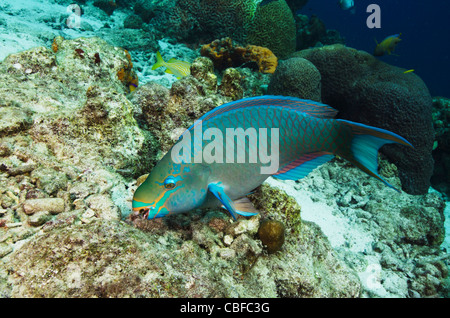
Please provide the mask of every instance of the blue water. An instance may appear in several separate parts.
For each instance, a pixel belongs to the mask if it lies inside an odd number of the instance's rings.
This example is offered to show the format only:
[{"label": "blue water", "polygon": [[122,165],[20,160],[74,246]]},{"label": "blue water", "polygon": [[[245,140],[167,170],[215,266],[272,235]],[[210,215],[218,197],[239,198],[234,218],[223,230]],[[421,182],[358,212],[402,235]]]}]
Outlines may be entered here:
[{"label": "blue water", "polygon": [[[376,45],[375,38],[380,42],[387,36],[401,33],[401,41],[394,52],[399,56],[390,55],[379,58],[390,64],[409,69],[415,69],[415,73],[421,77],[427,85],[432,96],[443,96],[450,97],[450,0],[431,0],[427,1],[409,0],[355,0],[356,10],[355,14],[340,9],[336,0],[309,0],[308,4],[299,13],[308,15],[315,14],[324,21],[328,29],[337,29],[346,40],[346,45],[352,47],[372,53]],[[374,3],[381,7],[381,29],[369,29],[366,24],[367,17],[371,14],[366,12],[367,5]]]}]

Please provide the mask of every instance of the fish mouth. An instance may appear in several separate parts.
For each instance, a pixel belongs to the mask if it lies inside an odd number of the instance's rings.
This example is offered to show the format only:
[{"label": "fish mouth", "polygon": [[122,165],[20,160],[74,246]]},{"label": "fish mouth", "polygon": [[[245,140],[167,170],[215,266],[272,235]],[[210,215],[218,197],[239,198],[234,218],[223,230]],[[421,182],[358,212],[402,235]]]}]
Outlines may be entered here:
[{"label": "fish mouth", "polygon": [[132,209],[133,213],[133,219],[135,218],[139,218],[148,219],[149,216],[151,211],[155,209],[155,207],[153,206],[144,206],[142,207],[133,207]]}]

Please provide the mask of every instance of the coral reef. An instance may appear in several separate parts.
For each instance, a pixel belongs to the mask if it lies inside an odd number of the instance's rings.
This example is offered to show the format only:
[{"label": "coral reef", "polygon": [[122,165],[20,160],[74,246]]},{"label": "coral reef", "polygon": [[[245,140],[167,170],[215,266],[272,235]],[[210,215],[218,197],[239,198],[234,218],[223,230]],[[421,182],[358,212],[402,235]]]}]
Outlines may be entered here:
[{"label": "coral reef", "polygon": [[322,101],[339,110],[339,117],[392,131],[404,137],[413,145],[415,149],[408,149],[404,146],[394,145],[385,145],[382,150],[398,167],[404,190],[412,194],[422,194],[427,193],[433,168],[432,148],[434,139],[434,133],[431,120],[432,100],[427,87],[419,77],[413,73],[404,74],[404,70],[379,61],[368,53],[343,46],[338,44],[321,48],[310,49],[297,52],[295,56],[305,58],[314,64],[321,74],[322,92]]},{"label": "coral reef", "polygon": [[269,48],[274,54],[280,58],[284,58],[296,50],[296,34],[294,18],[290,9],[284,0],[278,0],[270,3],[264,6],[258,6],[254,14],[253,20],[248,32],[248,36],[246,42],[250,44]]},{"label": "coral reef", "polygon": [[[434,193],[414,197],[403,193],[393,198],[392,190],[338,159],[323,166],[301,181],[277,184],[271,178],[249,196],[261,215],[234,221],[222,210],[206,210],[149,221],[129,216],[132,195],[142,177],[176,140],[181,132],[207,111],[226,102],[263,93],[270,76],[247,68],[229,68],[215,75],[212,61],[204,56],[193,60],[190,75],[166,87],[154,82],[144,82],[130,94],[130,84],[137,84],[137,74],[145,73],[145,66],[132,60],[133,49],[142,46],[153,52],[157,45],[151,31],[138,42],[130,39],[143,30],[103,28],[100,32],[115,43],[126,43],[131,52],[95,37],[70,40],[52,37],[47,46],[35,48],[11,55],[0,63],[0,162],[0,297],[282,297],[441,296],[448,271],[445,254],[438,248],[444,237],[443,216],[444,202]],[[279,236],[274,250],[258,234],[263,219],[284,226],[284,236]],[[116,0],[117,7],[148,3],[150,16],[170,7],[175,1]],[[382,160],[380,173],[397,187],[401,185],[396,166]],[[380,265],[379,288],[371,287],[372,265]],[[335,218],[348,221],[348,226],[337,240],[333,231],[340,228]],[[304,74],[317,75],[316,70],[304,60],[298,59]],[[142,54],[140,59],[147,61],[153,56]],[[438,121],[443,118],[439,107]]]},{"label": "coral reef", "polygon": [[448,98],[440,97],[435,97],[433,100],[433,109],[432,113],[434,130],[435,130],[435,142],[433,148],[433,157],[435,161],[433,176],[432,176],[431,181],[434,187],[450,196],[450,189],[448,186],[448,180],[450,180],[450,101]]},{"label": "coral reef", "polygon": [[[410,195],[406,193],[398,193],[372,178],[367,178],[363,172],[341,159],[336,159],[311,172],[307,177],[297,181],[268,180],[269,185],[283,190],[302,205],[302,225],[308,221],[318,224],[335,249],[348,266],[357,272],[362,284],[362,297],[438,297],[444,295],[448,266],[445,262],[449,255],[439,247],[444,239],[444,215],[445,202],[437,192],[423,195]],[[380,174],[396,186],[401,186],[396,167],[381,156],[380,161]]]},{"label": "coral reef", "polygon": [[154,82],[151,82],[140,87],[135,91],[129,100],[134,104],[138,117],[145,121],[148,128],[153,134],[160,146],[159,146],[157,159],[160,159],[171,147],[185,129],[192,125],[195,120],[208,111],[226,102],[242,97],[242,90],[240,90],[238,85],[240,77],[239,73],[230,69],[225,72],[220,85],[217,85],[217,78],[213,72],[213,64],[210,59],[203,57],[194,60],[193,65],[194,70],[191,76],[187,76],[174,83],[170,89]]},{"label": "coral reef", "polygon": [[296,27],[297,30],[296,35],[296,50],[302,50],[311,47],[341,43],[339,44],[345,44],[344,38],[342,38],[337,30],[327,30],[325,26],[324,22],[315,15],[312,15],[310,19],[307,15],[299,14],[295,15]]},{"label": "coral reef", "polygon": [[188,12],[196,20],[195,25],[197,26],[195,30],[198,38],[199,34],[207,41],[211,41],[218,38],[230,37],[240,42],[244,42],[247,35],[248,29],[252,21],[257,5],[256,1],[230,0],[219,0],[215,1],[205,0],[189,0],[185,1],[179,1],[177,4],[184,12]]},{"label": "coral reef", "polygon": [[[261,243],[256,237],[259,224],[259,216],[230,223],[223,213],[212,211],[201,214],[180,215],[176,217],[152,222],[153,227],[146,227],[140,230],[120,221],[93,217],[85,224],[80,210],[61,213],[55,221],[45,223],[40,234],[35,235],[16,250],[3,258],[4,266],[0,266],[0,286],[3,294],[12,297],[241,297],[357,297],[361,291],[358,277],[338,259],[318,227],[308,223],[303,224],[301,233],[286,232],[286,240],[281,253],[270,255],[264,253]],[[287,209],[287,213],[298,213]],[[280,190],[272,189],[280,195]]]},{"label": "coral reef", "polygon": [[228,67],[236,67],[248,62],[255,62],[258,66],[258,70],[263,73],[274,73],[277,67],[278,63],[277,57],[268,49],[266,48],[253,45],[248,45],[245,47],[241,47],[234,44],[230,37],[219,40],[215,40],[209,44],[203,45],[200,52],[202,56],[205,56],[209,58],[214,62],[214,66],[218,69],[224,69]]},{"label": "coral reef", "polygon": [[292,96],[321,102],[321,74],[314,65],[314,64],[307,60],[299,57],[296,57],[281,61],[276,71],[271,78],[268,88],[268,94],[275,95],[279,95]]},{"label": "coral reef", "polygon": [[190,41],[194,39],[200,39],[207,42],[222,38],[229,37],[244,45],[254,45],[268,48],[280,59],[295,51],[295,22],[291,11],[284,0],[276,1],[264,6],[258,6],[259,1],[227,0],[212,1],[206,0],[189,0],[177,2],[177,6],[182,9],[165,14],[167,22],[159,20],[160,28],[167,28],[169,21],[175,21],[175,25],[186,26],[181,29],[189,31],[181,33],[186,35],[184,39]]},{"label": "coral reef", "polygon": [[[102,297],[111,296],[180,297],[209,296],[232,297],[288,297],[313,296],[358,297],[361,288],[358,276],[339,259],[317,226],[301,222],[299,206],[280,191],[266,186],[260,188],[253,200],[256,206],[268,208],[261,213],[281,222],[286,226],[285,242],[278,254],[267,255],[257,235],[260,217],[242,218],[233,223],[226,213],[219,211],[200,211],[153,222],[138,220],[121,221],[129,212],[131,196],[137,184],[131,177],[149,169],[180,131],[209,109],[238,97],[240,73],[231,68],[226,70],[219,86],[213,72],[212,60],[202,57],[194,61],[192,74],[175,83],[170,90],[153,82],[140,86],[127,98],[128,89],[117,76],[117,71],[131,65],[126,50],[111,46],[96,38],[57,41],[58,51],[40,48],[12,55],[0,64],[2,81],[14,84],[14,88],[23,94],[11,95],[9,91],[0,90],[1,110],[19,110],[18,117],[29,118],[24,125],[15,125],[13,129],[4,129],[0,141],[0,258],[0,290],[3,297]],[[95,53],[99,54],[101,63],[96,63]],[[217,268],[222,272],[217,280]]]}]

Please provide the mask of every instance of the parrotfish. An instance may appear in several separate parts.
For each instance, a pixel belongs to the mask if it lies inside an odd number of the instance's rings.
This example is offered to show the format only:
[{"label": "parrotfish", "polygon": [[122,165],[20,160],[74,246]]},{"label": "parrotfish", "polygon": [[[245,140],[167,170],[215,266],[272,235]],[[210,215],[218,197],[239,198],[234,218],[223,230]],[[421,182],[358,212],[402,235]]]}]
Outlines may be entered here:
[{"label": "parrotfish", "polygon": [[159,51],[158,50],[156,54],[157,60],[157,62],[153,65],[151,69],[154,70],[158,68],[163,66],[166,67],[166,73],[175,75],[178,79],[179,79],[190,74],[190,68],[191,64],[188,62],[183,61],[172,58],[169,61],[165,62],[162,57]]},{"label": "parrotfish", "polygon": [[315,168],[330,160],[336,155],[346,159],[365,172],[395,189],[377,173],[377,155],[379,148],[385,144],[394,143],[412,147],[410,143],[402,137],[390,131],[341,119],[333,119],[338,112],[328,105],[308,100],[282,96],[261,96],[234,101],[217,107],[204,115],[185,131],[171,149],[155,166],[147,178],[135,191],[132,203],[133,212],[149,219],[157,218],[177,213],[183,213],[199,208],[223,206],[235,219],[237,214],[248,216],[258,213],[244,197],[261,184],[270,176],[286,180],[296,180],[305,176]]},{"label": "parrotfish", "polygon": [[397,44],[401,41],[400,36],[402,34],[394,34],[396,35],[389,36],[384,39],[380,44],[376,40],[377,45],[374,51],[374,56],[381,56],[387,53],[390,55],[394,50]]}]

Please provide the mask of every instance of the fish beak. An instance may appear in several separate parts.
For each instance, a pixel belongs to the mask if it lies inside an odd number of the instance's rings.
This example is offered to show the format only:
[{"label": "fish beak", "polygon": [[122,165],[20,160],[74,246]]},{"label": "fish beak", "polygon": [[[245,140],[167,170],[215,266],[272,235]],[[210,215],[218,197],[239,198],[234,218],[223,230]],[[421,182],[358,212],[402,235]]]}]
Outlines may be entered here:
[{"label": "fish beak", "polygon": [[136,207],[132,208],[134,218],[139,217],[139,218],[148,219],[150,212],[156,208],[152,206],[145,206],[143,207]]}]

